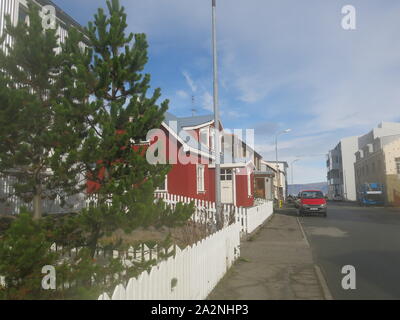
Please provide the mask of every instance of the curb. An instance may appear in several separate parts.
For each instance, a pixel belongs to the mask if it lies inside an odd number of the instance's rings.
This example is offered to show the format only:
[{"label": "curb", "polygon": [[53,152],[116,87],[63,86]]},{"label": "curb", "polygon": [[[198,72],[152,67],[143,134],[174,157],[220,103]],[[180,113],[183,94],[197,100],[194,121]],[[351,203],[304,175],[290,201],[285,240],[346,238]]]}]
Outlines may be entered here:
[{"label": "curb", "polygon": [[[316,264],[314,264],[314,269],[321,287],[323,294],[325,300],[333,300],[333,297],[330,291],[325,278],[320,267]],[[304,239],[307,245],[307,247],[311,249],[311,247],[305,232],[298,217],[296,217],[298,224]]]},{"label": "curb", "polygon": [[317,276],[323,292],[324,298],[326,300],[334,300],[332,296],[328,286],[325,278],[319,266],[315,264],[314,266],[315,270]]},{"label": "curb", "polygon": [[303,237],[304,241],[305,241],[308,248],[311,248],[310,244],[303,228],[298,217],[296,217],[296,220],[297,222]]}]

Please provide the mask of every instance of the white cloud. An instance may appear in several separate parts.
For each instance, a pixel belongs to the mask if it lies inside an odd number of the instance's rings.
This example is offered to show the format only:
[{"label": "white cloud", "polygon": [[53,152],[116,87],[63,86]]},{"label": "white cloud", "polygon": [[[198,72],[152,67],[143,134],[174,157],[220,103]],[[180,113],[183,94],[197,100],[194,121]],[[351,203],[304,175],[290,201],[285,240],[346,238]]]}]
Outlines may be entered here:
[{"label": "white cloud", "polygon": [[188,72],[187,71],[183,71],[182,73],[188,85],[194,94],[197,90],[197,87],[195,83]]},{"label": "white cloud", "polygon": [[203,109],[208,111],[213,112],[213,96],[207,91],[205,92],[204,92],[201,98],[201,104]]},{"label": "white cloud", "polygon": [[187,99],[189,98],[189,94],[186,91],[182,90],[178,90],[176,93],[177,96],[182,99]]},{"label": "white cloud", "polygon": [[[225,104],[254,117],[254,122],[264,120],[291,126],[300,137],[285,136],[280,143],[280,155],[289,159],[297,154],[325,153],[345,135],[363,134],[382,121],[395,121],[399,119],[400,93],[398,86],[400,75],[400,41],[396,41],[400,27],[400,1],[351,0],[357,11],[357,31],[346,31],[341,28],[341,7],[347,3],[341,0],[333,1],[254,0],[250,1],[230,0],[218,2],[218,38],[221,87],[220,99]],[[136,31],[148,32],[155,46],[162,46],[166,54],[173,53],[177,46],[195,49],[199,54],[193,57],[193,62],[187,60],[183,69],[190,63],[194,66],[197,58],[208,60],[211,66],[211,10],[209,2],[196,0],[142,1],[124,1]],[[196,70],[196,82],[187,70],[184,75],[190,89],[199,96],[200,104],[205,110],[212,111],[211,73],[199,75]],[[273,155],[273,145],[260,140],[257,150],[269,156]],[[311,163],[302,169],[313,177],[312,168],[324,179],[320,165]],[[284,104],[277,97],[289,97],[294,101]],[[225,114],[229,117],[229,111],[224,108]]]}]

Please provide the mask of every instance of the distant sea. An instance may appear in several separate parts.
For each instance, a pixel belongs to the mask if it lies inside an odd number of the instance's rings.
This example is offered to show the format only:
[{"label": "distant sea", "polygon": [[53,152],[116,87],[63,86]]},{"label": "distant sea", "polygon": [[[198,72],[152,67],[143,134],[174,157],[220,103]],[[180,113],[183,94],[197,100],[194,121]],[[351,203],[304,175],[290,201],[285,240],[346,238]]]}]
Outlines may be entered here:
[{"label": "distant sea", "polygon": [[318,190],[322,191],[325,195],[328,193],[328,186],[327,182],[319,182],[315,183],[303,184],[298,184],[288,185],[288,194],[291,195],[296,195],[303,190]]}]

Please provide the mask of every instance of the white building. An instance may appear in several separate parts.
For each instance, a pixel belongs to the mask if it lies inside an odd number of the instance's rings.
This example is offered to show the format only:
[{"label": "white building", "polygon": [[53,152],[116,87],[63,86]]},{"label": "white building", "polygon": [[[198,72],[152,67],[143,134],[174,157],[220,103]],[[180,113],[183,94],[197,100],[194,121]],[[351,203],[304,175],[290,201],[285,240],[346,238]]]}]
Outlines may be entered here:
[{"label": "white building", "polygon": [[[10,15],[11,21],[15,26],[19,21],[27,21],[27,17],[28,3],[31,3],[37,6],[40,13],[43,7],[48,6],[54,8],[55,15],[55,19],[57,34],[59,37],[59,42],[64,42],[68,34],[67,30],[72,26],[80,30],[83,30],[82,26],[67,14],[60,8],[56,4],[49,0],[0,0],[0,37],[4,32],[6,23],[5,16]],[[0,47],[2,49],[6,48],[6,45],[12,45],[12,41],[11,37],[7,34],[5,41]],[[50,11],[44,11],[48,14]]]},{"label": "white building", "polygon": [[276,169],[278,166],[279,173],[279,177],[277,176],[273,180],[275,192],[275,199],[278,199],[278,192],[279,192],[281,199],[286,200],[288,187],[287,176],[287,172],[288,166],[287,162],[282,161],[278,161],[278,165],[275,161],[261,161],[264,163],[269,166],[275,170],[275,175],[278,175],[276,173]]},{"label": "white building", "polygon": [[[51,8],[54,12],[53,18],[55,23],[50,27],[56,28],[59,39],[59,43],[63,43],[68,35],[67,31],[71,26],[80,30],[84,29],[75,20],[68,15],[60,8],[50,0],[0,0],[0,38],[4,35],[6,24],[5,16],[10,16],[11,23],[15,25],[21,21],[29,23],[27,15],[28,11],[28,4],[30,3],[36,6],[39,12],[45,12],[45,16],[50,13],[49,8]],[[9,214],[14,214],[18,212],[21,205],[26,205],[31,206],[31,204],[27,204],[15,196],[11,197],[7,196],[13,192],[12,184],[14,183],[15,178],[7,175],[2,175],[0,178],[0,199],[8,198],[6,202],[0,201],[0,214],[4,213]],[[54,200],[45,199],[43,203],[43,211],[52,213],[76,211],[85,206],[84,197],[86,196],[82,193],[74,196],[70,196],[67,200],[68,206],[64,208],[60,206],[60,202],[58,198]],[[14,40],[7,34],[5,40],[0,46],[0,50],[7,51],[7,45],[12,46]],[[86,44],[80,43],[81,48]],[[44,10],[45,6],[48,9]]]},{"label": "white building", "polygon": [[361,158],[362,158],[367,149],[372,151],[374,142],[377,138],[392,136],[400,134],[400,123],[390,122],[383,122],[368,133],[359,137],[355,136],[341,139],[334,149],[329,151],[327,160],[328,196],[329,199],[339,199],[351,201],[357,201],[357,194],[356,173],[354,167],[357,160],[356,155]]},{"label": "white building", "polygon": [[355,154],[358,149],[358,136],[342,138],[334,149],[330,150],[328,154],[327,165],[328,193],[328,198],[331,200],[336,199],[352,201],[356,201],[356,191],[354,167],[355,159],[356,161]]}]

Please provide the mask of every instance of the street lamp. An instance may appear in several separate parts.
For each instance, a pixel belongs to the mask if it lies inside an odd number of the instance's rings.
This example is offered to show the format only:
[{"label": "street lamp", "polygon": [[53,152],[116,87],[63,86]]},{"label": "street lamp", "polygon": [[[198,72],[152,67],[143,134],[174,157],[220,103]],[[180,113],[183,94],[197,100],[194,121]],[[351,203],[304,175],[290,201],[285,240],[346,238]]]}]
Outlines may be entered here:
[{"label": "street lamp", "polygon": [[278,206],[281,207],[280,196],[280,189],[279,189],[281,184],[280,179],[280,172],[278,164],[278,136],[281,136],[279,135],[291,132],[291,129],[287,129],[277,133],[275,136],[275,142],[276,160],[276,165],[277,179],[277,192]]},{"label": "street lamp", "polygon": [[291,182],[292,186],[294,183],[294,178],[293,169],[294,163],[300,160],[301,159],[296,159],[292,161],[291,164],[291,179],[292,181],[291,180],[292,184]]},{"label": "street lamp", "polygon": [[220,152],[219,125],[219,117],[218,94],[218,76],[217,53],[217,48],[216,25],[216,0],[212,0],[212,39],[213,61],[213,104],[215,133],[214,135],[215,143],[214,141],[215,151],[215,191],[216,213],[217,226],[222,227],[220,224],[222,220],[221,190],[220,175],[221,170],[220,167]]}]

